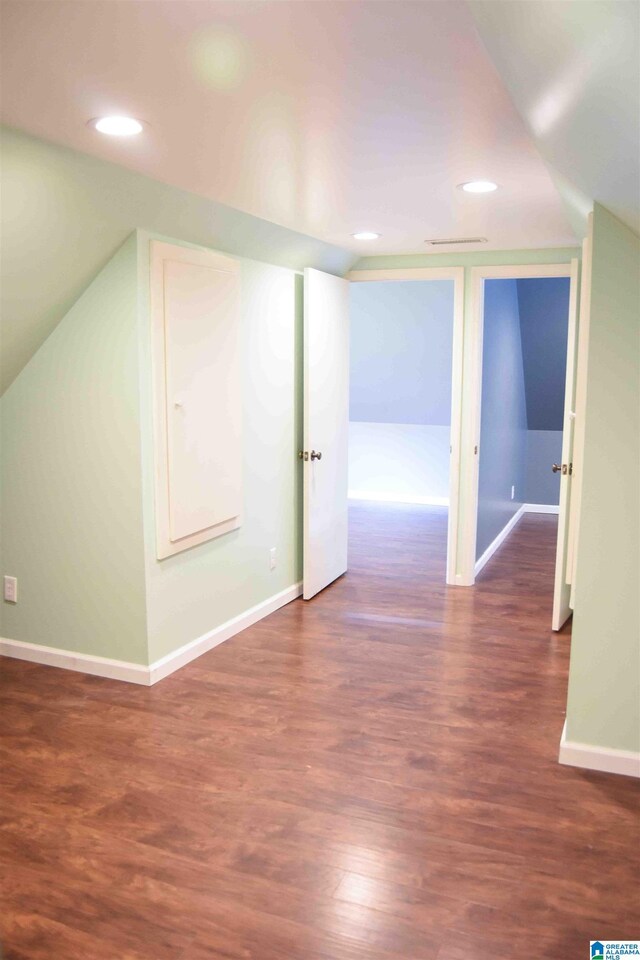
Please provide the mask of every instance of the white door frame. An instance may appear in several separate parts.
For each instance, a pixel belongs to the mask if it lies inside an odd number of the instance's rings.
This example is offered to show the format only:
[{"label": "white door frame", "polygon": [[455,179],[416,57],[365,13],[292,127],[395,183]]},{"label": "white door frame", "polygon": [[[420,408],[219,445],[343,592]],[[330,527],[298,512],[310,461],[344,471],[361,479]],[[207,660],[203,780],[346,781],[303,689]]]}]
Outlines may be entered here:
[{"label": "white door frame", "polygon": [[576,581],[576,560],[578,549],[579,518],[581,510],[586,420],[586,393],[591,304],[593,217],[590,212],[588,219],[588,234],[583,242],[582,253],[582,270],[580,294],[578,336],[576,366],[574,410],[573,465],[573,487],[569,507],[569,515],[567,553],[567,581],[571,586],[569,605],[574,608]]},{"label": "white door frame", "polygon": [[451,280],[454,286],[452,356],[450,452],[446,583],[453,585],[460,582],[456,577],[458,547],[460,504],[460,465],[462,421],[464,300],[465,267],[429,267],[421,268],[368,270],[352,271],[346,275],[351,282]]},{"label": "white door frame", "polygon": [[471,268],[470,362],[469,366],[470,378],[465,394],[470,407],[471,428],[470,433],[474,450],[472,470],[461,481],[461,510],[469,520],[462,532],[460,549],[461,553],[462,582],[467,586],[475,583],[476,545],[478,503],[483,355],[484,305],[484,281],[491,279],[569,278],[571,285],[570,296],[577,296],[571,262],[566,263],[547,264],[477,266]]}]

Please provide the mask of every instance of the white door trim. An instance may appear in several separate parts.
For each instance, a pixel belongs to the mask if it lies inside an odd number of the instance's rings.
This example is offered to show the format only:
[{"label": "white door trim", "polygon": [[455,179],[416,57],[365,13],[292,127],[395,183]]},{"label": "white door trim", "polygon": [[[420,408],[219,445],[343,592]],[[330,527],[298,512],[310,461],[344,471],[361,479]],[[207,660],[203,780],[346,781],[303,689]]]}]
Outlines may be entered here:
[{"label": "white door trim", "polygon": [[573,476],[572,495],[569,506],[568,540],[567,549],[567,581],[571,586],[569,605],[574,608],[576,584],[576,559],[578,551],[579,529],[579,518],[581,509],[586,417],[587,379],[591,302],[593,214],[589,214],[588,223],[588,233],[583,243],[582,273],[579,312],[575,389],[573,452]]},{"label": "white door trim", "polygon": [[449,585],[461,582],[456,578],[459,530],[460,502],[460,470],[462,423],[464,303],[465,267],[428,267],[422,268],[367,270],[351,271],[346,278],[353,282],[386,281],[452,280],[454,285],[451,410],[449,492],[446,581]]},{"label": "white door trim", "polygon": [[[568,568],[568,534],[573,481],[572,466],[566,474],[563,467],[560,479],[559,514],[556,554],[552,619],[552,630],[559,631],[571,615],[570,596],[570,572]],[[562,449],[561,463],[572,465],[573,457],[575,394],[578,324],[578,292],[579,262],[576,258],[571,261],[572,271],[569,304],[569,318],[567,334],[567,358],[565,376],[565,399],[564,403]]]},{"label": "white door trim", "polygon": [[476,549],[481,413],[484,306],[484,281],[491,279],[519,279],[567,277],[574,284],[576,279],[572,274],[572,263],[568,262],[559,264],[501,265],[487,266],[470,267],[471,281],[471,305],[469,321],[470,353],[469,376],[465,393],[470,426],[469,433],[474,452],[472,469],[460,481],[460,511],[470,520],[463,529],[459,547],[461,576],[458,582],[471,586],[475,581]]}]

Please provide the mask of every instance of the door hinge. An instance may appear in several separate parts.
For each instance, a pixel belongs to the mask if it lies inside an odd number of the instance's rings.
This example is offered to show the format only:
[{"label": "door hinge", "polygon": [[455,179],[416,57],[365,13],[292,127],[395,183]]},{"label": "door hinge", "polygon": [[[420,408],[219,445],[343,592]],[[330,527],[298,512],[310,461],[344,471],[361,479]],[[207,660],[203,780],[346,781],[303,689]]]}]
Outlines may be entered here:
[{"label": "door hinge", "polygon": [[309,459],[309,455],[308,451],[305,451],[301,450],[299,451],[298,452],[298,459],[306,461],[310,460]]}]

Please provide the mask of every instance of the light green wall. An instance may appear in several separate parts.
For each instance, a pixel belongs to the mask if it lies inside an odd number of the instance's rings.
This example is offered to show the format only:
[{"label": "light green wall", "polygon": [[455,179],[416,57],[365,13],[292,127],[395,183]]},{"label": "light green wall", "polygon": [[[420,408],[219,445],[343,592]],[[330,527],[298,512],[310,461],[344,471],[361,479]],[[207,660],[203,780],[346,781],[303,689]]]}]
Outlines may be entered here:
[{"label": "light green wall", "polygon": [[2,509],[3,573],[18,576],[19,600],[17,605],[1,602],[0,635],[13,639],[139,663],[147,661],[140,442],[140,411],[138,381],[137,266],[135,237],[131,237],[90,285],[4,395],[2,403]]},{"label": "light green wall", "polygon": [[[2,288],[2,361],[7,389],[2,402],[3,430],[3,572],[19,576],[19,605],[1,604],[3,637],[147,664],[295,583],[301,572],[300,469],[295,457],[301,433],[301,349],[302,281],[292,268],[311,266],[342,275],[354,260],[353,254],[113,165],[5,128],[2,132],[3,163]],[[223,251],[242,257],[245,513],[241,530],[160,563],[154,559],[147,253],[150,234]],[[270,572],[267,553],[273,545],[278,549],[278,568]]]},{"label": "light green wall", "polygon": [[[2,603],[2,637],[145,664],[154,661],[298,582],[301,576],[301,471],[297,453],[301,439],[302,278],[296,271],[241,258],[244,483],[241,529],[159,562],[155,554],[151,340],[149,305],[149,233],[136,231],[101,272],[15,380],[2,399],[2,444],[3,572],[19,577],[19,604]],[[269,570],[269,550],[277,547],[277,568]]]},{"label": "light green wall", "polygon": [[597,203],[594,209],[590,327],[585,428],[584,471],[576,575],[575,603],[567,712],[567,740],[610,748],[640,751],[640,619],[639,580],[640,558],[640,238]]},{"label": "light green wall", "polygon": [[[473,359],[473,339],[471,333],[471,324],[473,300],[472,295],[472,268],[477,266],[567,263],[573,258],[580,257],[580,250],[576,248],[551,248],[532,250],[490,251],[450,254],[420,254],[404,256],[384,256],[363,258],[356,263],[353,270],[403,269],[429,267],[465,267],[463,338],[463,379],[467,384],[472,377]],[[461,477],[471,477],[474,467],[473,405],[474,399],[467,394],[463,397],[462,412],[461,457]],[[462,495],[462,483],[459,516],[458,557],[459,561],[458,574],[462,572],[460,567],[463,557],[463,543],[464,531],[476,520],[475,516],[469,516],[466,510],[466,500]]]},{"label": "light green wall", "polygon": [[[152,662],[296,583],[301,577],[300,523],[301,471],[297,457],[301,427],[301,391],[299,357],[302,323],[301,278],[290,270],[249,260],[241,260],[243,419],[243,515],[240,529],[163,560],[156,560],[154,523],[152,421],[150,370],[150,327],[148,305],[149,235],[141,233],[139,251],[140,277],[141,368],[147,603],[150,657]],[[274,572],[269,570],[269,548],[276,547],[279,561]]]},{"label": "light green wall", "polygon": [[2,165],[2,224],[0,234],[2,272],[0,388],[1,394],[123,242],[137,227],[175,237],[237,255],[296,269],[313,266],[342,276],[356,258],[349,252],[104,161],[32,137],[7,127],[1,129]]}]

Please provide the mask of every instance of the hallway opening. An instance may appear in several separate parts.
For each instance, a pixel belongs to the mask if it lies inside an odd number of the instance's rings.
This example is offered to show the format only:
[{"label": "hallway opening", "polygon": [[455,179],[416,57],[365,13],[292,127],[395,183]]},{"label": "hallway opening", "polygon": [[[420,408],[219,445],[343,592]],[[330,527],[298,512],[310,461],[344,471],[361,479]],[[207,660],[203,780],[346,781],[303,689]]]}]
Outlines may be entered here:
[{"label": "hallway opening", "polygon": [[[436,506],[447,530],[451,483],[451,447],[454,316],[454,281],[450,279],[421,279],[417,280],[378,280],[352,283],[350,289],[350,398],[349,429],[349,497],[351,501]],[[409,510],[403,515],[412,517],[417,512]],[[388,516],[403,516],[390,510]],[[446,563],[441,578],[446,577]]]},{"label": "hallway opening", "polygon": [[481,407],[475,555],[475,575],[481,571],[525,514],[560,515],[564,423],[573,401],[564,402],[568,371],[568,346],[571,282],[569,276],[513,278],[488,278],[484,282],[482,336]]}]

